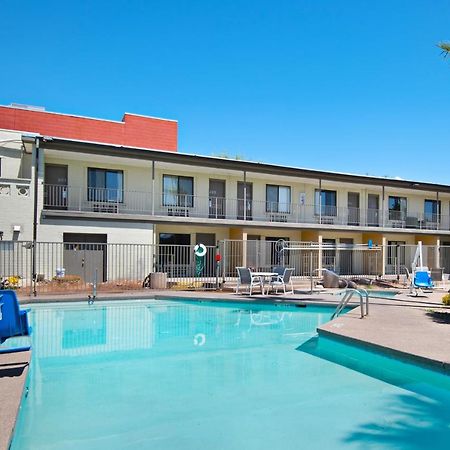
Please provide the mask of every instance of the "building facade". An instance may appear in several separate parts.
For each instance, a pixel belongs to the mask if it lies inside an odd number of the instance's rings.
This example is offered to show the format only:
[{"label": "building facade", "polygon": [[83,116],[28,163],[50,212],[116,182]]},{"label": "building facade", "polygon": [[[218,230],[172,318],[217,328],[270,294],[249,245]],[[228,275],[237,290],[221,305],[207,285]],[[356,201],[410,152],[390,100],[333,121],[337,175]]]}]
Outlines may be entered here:
[{"label": "building facade", "polygon": [[[450,186],[437,184],[312,170],[285,166],[177,153],[177,121],[126,114],[121,122],[85,118],[17,107],[0,107],[0,235],[6,241],[75,242],[187,245],[198,243],[213,245],[222,240],[273,242],[280,240],[318,243],[322,245],[372,245],[384,248],[397,245],[414,245],[421,240],[426,245],[441,246],[450,245]],[[443,263],[433,259],[429,265],[435,266]],[[390,256],[384,251],[383,260]]]}]

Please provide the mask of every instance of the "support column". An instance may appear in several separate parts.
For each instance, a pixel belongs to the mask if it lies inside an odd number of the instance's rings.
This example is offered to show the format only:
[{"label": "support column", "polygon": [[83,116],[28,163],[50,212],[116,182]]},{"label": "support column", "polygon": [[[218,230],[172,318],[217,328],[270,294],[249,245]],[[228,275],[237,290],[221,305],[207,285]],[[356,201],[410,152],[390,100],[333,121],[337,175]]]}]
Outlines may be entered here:
[{"label": "support column", "polygon": [[155,209],[154,205],[155,201],[155,162],[153,159],[152,164],[152,185],[151,204],[151,211],[153,217],[154,215]]},{"label": "support column", "polygon": [[243,231],[242,236],[243,247],[242,252],[242,267],[248,267],[247,262],[247,241],[248,233]]},{"label": "support column", "polygon": [[436,193],[436,198],[437,205],[436,207],[437,215],[436,226],[438,230],[440,227],[440,223],[441,217],[439,197],[439,192]]},{"label": "support column", "polygon": [[151,250],[151,272],[155,272],[156,270],[156,263],[157,265],[156,256],[156,246],[157,244],[156,239],[157,233],[156,224],[152,224],[152,229]]},{"label": "support column", "polygon": [[382,205],[381,203],[382,209],[382,227],[385,227],[386,223],[385,218],[385,186],[382,186]]},{"label": "support column", "polygon": [[42,163],[40,160],[40,141],[39,137],[36,137],[34,147],[34,161],[33,182],[33,220],[32,243],[32,268],[31,273],[32,277],[31,288],[31,292],[35,297],[37,294],[36,286],[37,278],[37,249],[38,227],[38,213],[39,191],[39,182],[40,166]]},{"label": "support column", "polygon": [[320,235],[318,237],[318,245],[319,249],[318,260],[318,268],[319,276],[322,276],[322,269],[323,259],[322,255],[323,249],[323,237],[324,236]]},{"label": "support column", "polygon": [[244,196],[243,207],[244,208],[243,212],[244,222],[246,219],[247,211],[247,182],[246,171],[244,171],[244,182],[243,191]]},{"label": "support column", "polygon": [[[323,223],[322,222],[322,200],[321,196],[322,188],[322,181],[323,180],[319,179],[319,224]],[[322,237],[320,236],[319,236],[320,238]]]},{"label": "support column", "polygon": [[383,236],[382,239],[382,270],[381,275],[384,277],[386,274],[387,254],[387,241],[386,237]]},{"label": "support column", "polygon": [[435,260],[435,266],[436,268],[440,268],[440,240],[441,239],[437,238],[436,243]]}]

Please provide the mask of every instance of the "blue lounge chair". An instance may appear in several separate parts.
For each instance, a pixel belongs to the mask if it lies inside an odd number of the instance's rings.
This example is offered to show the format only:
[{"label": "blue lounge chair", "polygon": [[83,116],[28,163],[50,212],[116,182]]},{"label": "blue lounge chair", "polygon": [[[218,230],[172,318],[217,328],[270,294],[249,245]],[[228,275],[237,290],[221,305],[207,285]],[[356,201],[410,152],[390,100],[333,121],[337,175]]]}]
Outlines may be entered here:
[{"label": "blue lounge chair", "polygon": [[[16,294],[13,290],[4,290],[0,292],[0,345],[8,339],[8,338],[20,336],[29,336],[31,332],[28,322],[27,310],[20,310]],[[23,346],[25,347],[7,348],[0,348],[0,353],[10,353],[30,350],[31,346]]]},{"label": "blue lounge chair", "polygon": [[432,291],[434,288],[434,284],[432,279],[428,271],[429,270],[416,270],[413,276],[413,282],[411,288],[411,293],[417,296],[419,290],[424,291]]},{"label": "blue lounge chair", "polygon": [[417,271],[415,274],[414,283],[415,287],[420,288],[428,289],[432,289],[434,288],[434,284],[432,279],[428,272],[429,271]]}]

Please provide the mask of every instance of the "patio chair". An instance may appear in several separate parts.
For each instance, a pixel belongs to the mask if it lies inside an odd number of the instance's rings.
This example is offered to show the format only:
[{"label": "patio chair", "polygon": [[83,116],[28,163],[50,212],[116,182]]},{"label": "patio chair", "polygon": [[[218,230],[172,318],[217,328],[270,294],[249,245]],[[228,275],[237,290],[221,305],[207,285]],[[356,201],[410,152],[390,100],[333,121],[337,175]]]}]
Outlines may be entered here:
[{"label": "patio chair", "polygon": [[413,276],[413,281],[410,288],[410,292],[417,297],[419,291],[425,292],[432,291],[435,287],[431,276],[427,268],[425,267],[421,270],[416,270]]},{"label": "patio chair", "polygon": [[283,275],[278,275],[277,279],[273,281],[271,281],[270,286],[273,289],[275,289],[275,292],[278,293],[278,289],[282,286],[284,294],[286,294],[286,285],[290,285],[291,289],[289,293],[294,293],[294,289],[292,279],[292,275],[295,269],[291,268],[285,268],[284,271]]},{"label": "patio chair", "polygon": [[259,286],[261,290],[261,293],[263,293],[263,282],[261,278],[257,276],[252,275],[251,269],[244,267],[236,267],[238,274],[238,279],[236,289],[236,294],[239,294],[241,285],[249,285],[249,295],[252,295],[252,288],[255,286]]},{"label": "patio chair", "polygon": [[[20,310],[16,294],[13,290],[4,290],[0,292],[0,345],[9,338],[19,336],[30,336],[30,328],[28,324],[27,310]],[[23,346],[25,347],[7,348],[0,348],[0,353],[10,353],[30,350],[31,346]]]},{"label": "patio chair", "polygon": [[271,281],[276,281],[278,278],[278,276],[283,276],[285,269],[285,267],[283,266],[273,266],[272,268],[272,272],[277,274],[277,276],[272,277]]}]

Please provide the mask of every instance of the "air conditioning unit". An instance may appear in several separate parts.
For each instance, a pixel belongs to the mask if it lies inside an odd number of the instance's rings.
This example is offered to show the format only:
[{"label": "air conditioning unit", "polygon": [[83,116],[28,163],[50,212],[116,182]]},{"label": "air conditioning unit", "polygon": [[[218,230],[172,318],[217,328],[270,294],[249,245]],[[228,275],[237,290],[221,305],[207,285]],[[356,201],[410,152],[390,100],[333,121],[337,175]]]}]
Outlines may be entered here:
[{"label": "air conditioning unit", "polygon": [[270,222],[288,222],[288,213],[269,213],[269,218]]},{"label": "air conditioning unit", "polygon": [[320,219],[320,223],[322,224],[326,224],[333,225],[334,223],[335,217],[331,216],[322,216]]},{"label": "air conditioning unit", "polygon": [[118,205],[115,203],[94,203],[93,206],[93,210],[94,212],[111,213],[117,213],[118,211]]},{"label": "air conditioning unit", "polygon": [[189,209],[187,208],[182,207],[179,207],[175,208],[168,208],[168,216],[185,217],[189,217]]}]

